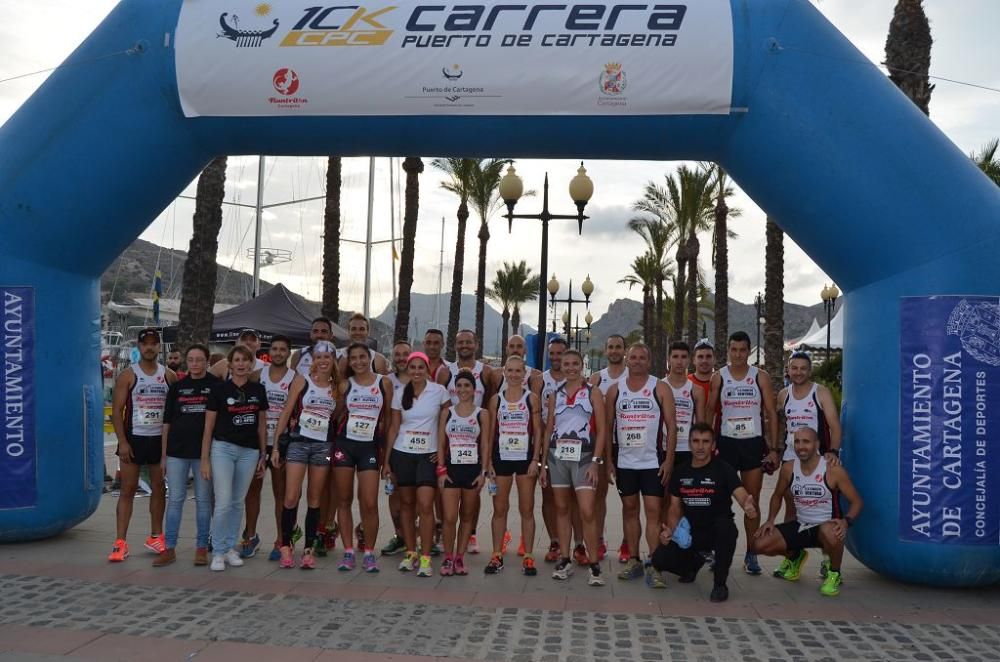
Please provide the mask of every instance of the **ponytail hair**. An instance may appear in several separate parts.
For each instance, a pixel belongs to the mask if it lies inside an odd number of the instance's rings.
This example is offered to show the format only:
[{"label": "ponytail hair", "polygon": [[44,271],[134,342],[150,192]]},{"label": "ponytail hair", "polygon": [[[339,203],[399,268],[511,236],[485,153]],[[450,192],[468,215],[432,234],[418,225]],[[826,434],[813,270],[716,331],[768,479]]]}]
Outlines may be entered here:
[{"label": "ponytail hair", "polygon": [[404,387],[402,397],[402,406],[403,410],[409,410],[412,408],[415,395],[412,381],[408,381]]}]

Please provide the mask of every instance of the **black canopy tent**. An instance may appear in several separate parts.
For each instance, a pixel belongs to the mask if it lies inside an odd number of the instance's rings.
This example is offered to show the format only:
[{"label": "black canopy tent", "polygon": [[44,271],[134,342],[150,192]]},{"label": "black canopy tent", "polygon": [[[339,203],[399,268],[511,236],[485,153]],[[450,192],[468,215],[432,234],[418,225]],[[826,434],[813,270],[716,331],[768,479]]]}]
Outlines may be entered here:
[{"label": "black canopy tent", "polygon": [[[241,331],[248,328],[256,330],[260,335],[262,342],[266,347],[273,335],[287,335],[296,345],[307,346],[310,341],[309,336],[312,320],[321,315],[318,305],[291,291],[279,283],[261,294],[256,298],[215,315],[210,341],[214,343],[236,342]],[[346,330],[334,322],[333,335],[337,345],[347,344],[348,335]],[[177,326],[163,328],[164,342],[176,342]]]}]

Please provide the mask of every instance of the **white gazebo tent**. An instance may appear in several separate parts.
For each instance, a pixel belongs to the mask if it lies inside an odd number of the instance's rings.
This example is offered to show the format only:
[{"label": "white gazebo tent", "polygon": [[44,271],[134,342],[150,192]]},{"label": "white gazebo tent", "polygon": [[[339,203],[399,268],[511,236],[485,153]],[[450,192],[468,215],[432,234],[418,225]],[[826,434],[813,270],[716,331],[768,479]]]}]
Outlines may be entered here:
[{"label": "white gazebo tent", "polygon": [[[843,318],[845,307],[842,306],[833,318],[829,324],[830,334],[830,345],[831,349],[843,350],[844,327]],[[827,345],[827,327],[825,326],[796,341],[795,348],[825,348]]]},{"label": "white gazebo tent", "polygon": [[786,352],[792,350],[798,346],[802,339],[810,337],[819,331],[821,328],[816,318],[813,318],[812,323],[807,332],[800,337],[800,339],[785,342],[784,349]]}]

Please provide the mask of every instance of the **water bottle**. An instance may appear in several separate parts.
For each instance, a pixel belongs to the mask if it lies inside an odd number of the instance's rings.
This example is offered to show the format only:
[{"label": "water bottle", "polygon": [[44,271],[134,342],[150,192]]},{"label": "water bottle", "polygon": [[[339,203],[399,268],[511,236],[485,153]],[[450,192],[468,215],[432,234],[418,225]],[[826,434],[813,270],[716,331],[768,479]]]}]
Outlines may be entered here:
[{"label": "water bottle", "polygon": [[496,482],[493,480],[488,480],[488,492],[490,496],[496,496],[498,489]]},{"label": "water bottle", "polygon": [[392,478],[387,478],[385,484],[384,490],[386,495],[390,495],[390,496],[394,493],[395,487],[391,479]]}]

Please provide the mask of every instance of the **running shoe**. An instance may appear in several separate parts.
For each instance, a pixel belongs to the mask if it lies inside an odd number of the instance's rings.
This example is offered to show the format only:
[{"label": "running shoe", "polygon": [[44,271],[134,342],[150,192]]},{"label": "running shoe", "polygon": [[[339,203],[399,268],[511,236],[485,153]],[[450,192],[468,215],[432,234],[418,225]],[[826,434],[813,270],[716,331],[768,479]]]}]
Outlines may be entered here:
[{"label": "running shoe", "polygon": [[419,555],[415,552],[406,552],[404,558],[399,565],[398,569],[403,572],[408,572],[415,570],[419,567]]},{"label": "running shoe", "polygon": [[746,553],[743,564],[745,572],[749,575],[756,576],[761,574],[762,570],[758,562],[757,554]]},{"label": "running shoe", "polygon": [[787,558],[783,558],[783,559],[779,566],[773,571],[772,575],[777,578],[783,578],[785,574],[791,567],[791,560]]},{"label": "running shoe", "polygon": [[502,570],[504,566],[503,557],[497,554],[494,554],[484,569],[484,574],[499,574]]},{"label": "running shoe", "polygon": [[291,537],[291,545],[293,548],[303,536],[303,532],[300,526],[296,524],[293,529]]},{"label": "running shoe", "polygon": [[430,556],[440,556],[444,550],[442,542],[435,542],[432,546],[430,552]]},{"label": "running shoe", "polygon": [[517,551],[517,555],[523,557],[526,555],[526,551],[525,544],[523,537],[519,540],[519,545]]},{"label": "running shoe", "polygon": [[454,573],[454,561],[450,558],[446,558],[442,564],[440,570],[440,576],[452,576]]},{"label": "running shoe", "polygon": [[210,566],[210,570],[215,572],[224,571],[226,566],[225,559],[224,555],[220,554],[214,554]]},{"label": "running shoe", "polygon": [[567,559],[563,559],[558,562],[552,574],[553,579],[560,580],[567,580],[574,572],[571,562]]},{"label": "running shoe", "polygon": [[115,540],[112,550],[108,557],[108,562],[123,562],[129,555],[129,549],[126,541],[122,539]]},{"label": "running shoe", "polygon": [[279,554],[280,558],[279,567],[286,569],[294,568],[295,566],[293,548],[285,546],[279,549]]},{"label": "running shoe", "polygon": [[464,558],[461,556],[459,556],[454,559],[454,574],[457,576],[466,576],[468,572],[464,564]]},{"label": "running shoe", "polygon": [[234,549],[230,549],[224,556],[226,564],[232,567],[240,567],[244,565],[244,562],[241,557],[239,553]]},{"label": "running shoe", "polygon": [[605,586],[605,579],[596,565],[592,565],[589,570],[588,586]]},{"label": "running shoe", "polygon": [[363,527],[359,523],[355,528],[356,549],[365,549],[366,545],[365,544]]},{"label": "running shoe", "polygon": [[479,554],[480,550],[478,544],[476,535],[473,533],[470,537],[467,549],[468,554]]},{"label": "running shoe", "polygon": [[604,538],[602,536],[599,540],[598,551],[598,561],[603,561],[606,556],[607,552],[607,546]]},{"label": "running shoe", "polygon": [[705,551],[700,553],[706,565],[708,565],[709,569],[714,571],[715,565],[715,555],[714,551]]},{"label": "running shoe", "polygon": [[433,577],[433,569],[430,556],[420,556],[419,561],[419,567],[417,571],[417,577]]},{"label": "running shoe", "polygon": [[305,570],[310,570],[315,569],[315,555],[311,549],[307,549],[303,552],[300,563],[300,567]]},{"label": "running shoe", "polygon": [[820,568],[819,575],[821,579],[825,579],[827,575],[830,570],[831,564],[829,557],[824,555]]},{"label": "running shoe", "polygon": [[808,557],[808,550],[802,549],[796,559],[789,559],[789,567],[782,577],[785,581],[798,581],[800,577],[801,568]]},{"label": "running shoe", "polygon": [[588,565],[589,560],[588,556],[587,551],[584,544],[580,542],[574,549],[574,561],[579,565],[583,566]]},{"label": "running shoe", "polygon": [[624,541],[620,544],[618,557],[619,563],[624,564],[628,562],[631,557],[629,547],[627,543]]},{"label": "running shoe", "polygon": [[257,552],[261,543],[259,535],[255,534],[252,538],[243,540],[241,543],[239,553],[242,558],[252,558]]},{"label": "running shoe", "polygon": [[647,586],[652,589],[666,589],[666,582],[661,572],[657,570],[650,564],[645,566],[645,582]]},{"label": "running shoe", "polygon": [[508,530],[504,533],[501,545],[501,555],[506,555],[508,548],[509,544],[512,540],[512,533]]},{"label": "running shoe", "polygon": [[353,552],[344,552],[342,559],[337,568],[340,571],[350,571],[354,570],[356,565],[355,556]]},{"label": "running shoe", "polygon": [[842,582],[840,572],[829,570],[820,588],[820,593],[825,596],[832,597],[839,595],[839,589]]},{"label": "running shoe", "polygon": [[165,549],[165,538],[163,533],[155,535],[148,536],[145,542],[145,548],[157,554],[161,554]]},{"label": "running shoe", "polygon": [[328,554],[328,550],[333,548],[333,546],[329,544],[328,537],[330,535],[325,532],[318,532],[314,541],[312,548],[313,554],[316,556],[325,558]]},{"label": "running shoe", "polygon": [[710,596],[710,602],[723,602],[728,600],[729,594],[728,588],[725,584],[713,586]]},{"label": "running shoe", "polygon": [[526,576],[537,576],[537,569],[534,560],[530,555],[526,555],[522,562],[522,573]]},{"label": "running shoe", "polygon": [[366,552],[363,557],[362,566],[365,573],[379,573],[379,568],[377,564],[376,558],[373,552]]},{"label": "running shoe", "polygon": [[281,557],[280,547],[278,543],[275,543],[268,557],[268,561],[280,561]]},{"label": "running shoe", "polygon": [[639,559],[631,558],[624,567],[618,574],[618,579],[626,581],[643,577],[644,573],[642,562]]},{"label": "running shoe", "polygon": [[548,563],[554,563],[558,561],[560,556],[560,547],[558,543],[551,540],[549,548],[544,557],[544,561]]},{"label": "running shoe", "polygon": [[399,553],[405,551],[406,547],[405,542],[399,534],[395,534],[381,550],[381,555],[391,556]]}]

